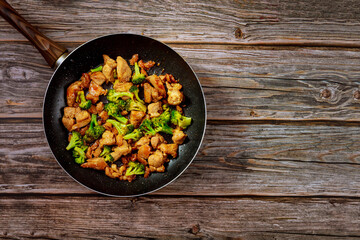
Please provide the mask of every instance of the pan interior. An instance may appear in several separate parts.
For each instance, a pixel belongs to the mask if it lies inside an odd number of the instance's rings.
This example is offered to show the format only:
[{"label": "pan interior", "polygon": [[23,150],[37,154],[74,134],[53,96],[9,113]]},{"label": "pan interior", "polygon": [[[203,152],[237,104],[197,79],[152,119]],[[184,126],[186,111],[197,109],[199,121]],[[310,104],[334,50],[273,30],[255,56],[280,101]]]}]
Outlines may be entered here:
[{"label": "pan interior", "polygon": [[[58,68],[52,76],[45,97],[43,112],[43,117],[45,132],[49,145],[57,161],[68,174],[81,184],[100,193],[116,196],[133,196],[145,194],[156,190],[164,186],[176,178],[184,171],[194,158],[201,143],[205,129],[206,119],[205,99],[199,82],[195,74],[183,58],[168,46],[158,41],[144,36],[131,34],[117,34],[102,37],[92,40],[82,45],[72,52]],[[188,138],[184,144],[179,146],[179,156],[169,162],[164,173],[152,173],[148,179],[137,176],[136,180],[130,183],[107,177],[103,171],[82,168],[73,161],[71,151],[66,151],[68,132],[61,122],[64,107],[66,107],[66,90],[69,85],[80,78],[81,74],[103,62],[102,54],[106,54],[115,60],[118,55],[129,60],[134,53],[139,53],[140,60],[152,60],[161,65],[152,68],[150,74],[154,73],[160,75],[162,71],[173,74],[182,84],[187,106],[184,113],[193,119],[193,123],[186,131]]]}]

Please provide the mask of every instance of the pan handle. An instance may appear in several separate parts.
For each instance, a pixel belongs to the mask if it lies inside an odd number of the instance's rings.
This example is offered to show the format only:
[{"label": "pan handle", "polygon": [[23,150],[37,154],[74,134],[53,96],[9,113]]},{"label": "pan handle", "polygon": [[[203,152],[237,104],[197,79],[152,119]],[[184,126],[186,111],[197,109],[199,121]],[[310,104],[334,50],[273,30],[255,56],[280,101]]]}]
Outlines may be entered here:
[{"label": "pan handle", "polygon": [[55,67],[58,60],[61,61],[67,54],[68,50],[64,47],[58,44],[51,40],[41,33],[16,12],[16,10],[11,7],[5,0],[0,0],[0,15],[29,40],[38,50],[46,60],[50,67]]}]

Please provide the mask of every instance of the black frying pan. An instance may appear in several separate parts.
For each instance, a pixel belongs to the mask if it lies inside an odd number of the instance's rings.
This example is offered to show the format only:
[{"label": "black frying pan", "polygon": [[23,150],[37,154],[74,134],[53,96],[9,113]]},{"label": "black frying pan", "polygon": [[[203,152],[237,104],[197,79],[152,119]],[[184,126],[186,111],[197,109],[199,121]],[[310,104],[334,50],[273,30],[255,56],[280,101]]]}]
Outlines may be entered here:
[{"label": "black frying pan", "polygon": [[[86,42],[67,55],[67,50],[44,36],[23,19],[6,1],[0,0],[0,14],[34,44],[33,45],[39,50],[51,67],[57,67],[51,78],[44,97],[43,114],[43,121],[46,137],[53,154],[60,165],[71,177],[84,186],[97,192],[108,195],[117,196],[136,196],[146,194],[157,190],[165,186],[177,178],[190,164],[198,152],[205,132],[206,118],[206,108],[204,95],[199,81],[191,68],[182,57],[167,45],[148,37],[132,34],[116,34],[104,36]],[[164,68],[165,73],[170,73],[182,83],[187,106],[185,110],[186,116],[193,118],[193,123],[186,131],[188,138],[186,142],[179,147],[178,157],[169,162],[164,173],[152,173],[149,178],[138,177],[131,183],[107,177],[103,171],[82,168],[74,162],[70,151],[66,151],[68,133],[61,121],[63,109],[66,105],[66,90],[69,85],[80,78],[81,74],[103,62],[102,54],[107,54],[114,59],[119,56],[129,60],[134,53],[139,53],[140,58],[144,60],[152,60],[161,64],[151,69],[150,74],[154,73],[159,75]]]}]

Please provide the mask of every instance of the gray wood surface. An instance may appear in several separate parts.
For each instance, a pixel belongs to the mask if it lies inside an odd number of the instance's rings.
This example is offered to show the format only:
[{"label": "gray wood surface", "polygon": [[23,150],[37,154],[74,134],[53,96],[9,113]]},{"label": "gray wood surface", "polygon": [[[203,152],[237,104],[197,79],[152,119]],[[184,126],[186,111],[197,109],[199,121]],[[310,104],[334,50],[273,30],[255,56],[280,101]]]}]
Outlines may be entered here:
[{"label": "gray wood surface", "polygon": [[43,96],[53,71],[25,38],[0,18],[0,239],[231,239],[360,239],[360,144],[358,140],[360,112],[360,3],[355,0],[327,1],[304,0],[298,1],[258,0],[174,1],[92,1],[8,0],[16,10],[48,36],[71,50],[87,40],[103,35],[124,32],[143,34],[167,43],[186,59],[196,72],[204,89],[208,112],[208,125],[203,145],[193,163],[175,182],[148,196],[136,198],[112,198],[98,195],[73,181],[57,164],[46,142],[41,121]]}]

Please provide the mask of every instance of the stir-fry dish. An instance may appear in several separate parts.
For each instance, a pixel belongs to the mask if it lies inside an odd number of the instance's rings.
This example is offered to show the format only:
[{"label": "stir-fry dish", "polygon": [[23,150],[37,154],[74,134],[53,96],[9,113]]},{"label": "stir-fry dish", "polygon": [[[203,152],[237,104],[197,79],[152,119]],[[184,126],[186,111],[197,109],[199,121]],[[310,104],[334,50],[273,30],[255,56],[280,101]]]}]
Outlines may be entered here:
[{"label": "stir-fry dish", "polygon": [[90,168],[102,171],[109,177],[132,182],[138,175],[142,175],[146,178],[153,172],[165,172],[164,164],[172,158],[176,158],[178,154],[178,146],[184,143],[187,136],[183,131],[191,124],[192,118],[184,116],[184,95],[182,91],[182,85],[170,74],[158,75],[149,75],[148,72],[156,63],[152,61],[139,60],[138,54],[134,54],[132,58],[128,61],[119,56],[114,60],[107,55],[103,55],[104,63],[98,67],[82,74],[80,80],[76,81],[69,86],[66,93],[67,107],[65,107],[62,122],[69,132],[68,144],[66,150],[71,151],[75,162],[84,168]]}]

